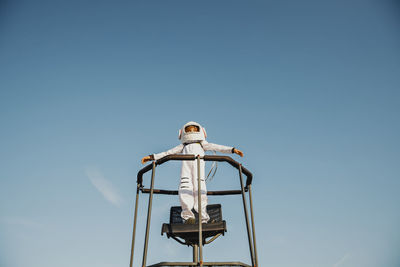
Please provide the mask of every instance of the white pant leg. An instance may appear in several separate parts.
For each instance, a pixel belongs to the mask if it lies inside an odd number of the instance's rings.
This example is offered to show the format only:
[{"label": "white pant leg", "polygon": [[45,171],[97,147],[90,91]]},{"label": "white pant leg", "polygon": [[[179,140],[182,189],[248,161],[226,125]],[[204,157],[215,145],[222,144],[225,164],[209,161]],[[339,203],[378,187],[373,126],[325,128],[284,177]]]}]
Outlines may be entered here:
[{"label": "white pant leg", "polygon": [[[205,164],[203,160],[201,160],[200,163],[200,169],[201,191],[201,208],[202,222],[205,223],[210,219],[206,209],[208,203],[207,192],[204,172],[205,174]],[[198,178],[197,165],[197,160],[194,165],[195,165],[193,169],[193,187],[194,205],[194,209],[198,212],[199,212],[198,205],[198,183],[197,176]]]},{"label": "white pant leg", "polygon": [[[181,216],[185,221],[189,218],[194,218],[194,215],[192,211],[193,207],[198,213],[198,182],[197,161],[183,161],[182,165],[181,176],[181,183],[179,189],[179,196],[181,204],[182,210]],[[206,209],[208,202],[206,186],[204,173],[205,171],[205,164],[202,159],[200,162],[201,194],[202,218],[203,223],[207,222],[209,219]]]},{"label": "white pant leg", "polygon": [[183,161],[182,163],[181,176],[181,181],[178,192],[179,192],[179,197],[182,209],[181,216],[184,220],[195,217],[192,211],[194,204],[193,187],[192,170],[193,168],[191,162],[187,161]]}]

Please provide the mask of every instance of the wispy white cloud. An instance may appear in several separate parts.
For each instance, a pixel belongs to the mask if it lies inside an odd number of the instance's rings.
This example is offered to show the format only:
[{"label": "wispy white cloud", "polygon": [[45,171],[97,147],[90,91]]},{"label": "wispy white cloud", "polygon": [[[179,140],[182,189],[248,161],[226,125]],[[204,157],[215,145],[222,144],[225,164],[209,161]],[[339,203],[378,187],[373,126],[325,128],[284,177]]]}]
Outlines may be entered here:
[{"label": "wispy white cloud", "polygon": [[99,170],[95,167],[86,167],[85,170],[86,174],[93,185],[103,196],[103,197],[111,203],[116,206],[120,206],[120,205],[123,201],[122,196],[121,198],[117,191],[114,187],[111,182],[107,180]]},{"label": "wispy white cloud", "polygon": [[350,256],[350,254],[348,253],[344,255],[339,261],[334,264],[333,263],[333,267],[337,267],[343,264]]}]

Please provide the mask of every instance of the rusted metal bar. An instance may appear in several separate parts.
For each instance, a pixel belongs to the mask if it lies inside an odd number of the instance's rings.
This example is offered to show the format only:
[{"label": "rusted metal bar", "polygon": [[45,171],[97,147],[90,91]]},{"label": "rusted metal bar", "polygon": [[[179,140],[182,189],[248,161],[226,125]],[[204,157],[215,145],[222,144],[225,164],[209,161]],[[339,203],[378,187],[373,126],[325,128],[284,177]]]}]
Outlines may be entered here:
[{"label": "rusted metal bar", "polygon": [[[207,194],[208,195],[218,196],[223,195],[236,195],[241,194],[241,190],[225,190],[223,191],[208,191]],[[178,191],[176,190],[171,190],[157,189],[153,189],[153,194],[175,195],[178,195]],[[148,188],[142,188],[139,190],[143,193],[150,193],[150,189]]]},{"label": "rusted metal bar", "polygon": [[[239,170],[239,166],[241,166],[242,170],[242,174],[243,172],[247,177],[245,189],[246,192],[248,188],[248,187],[252,182],[252,173],[244,167],[239,163],[228,156],[210,155],[206,155],[200,158],[204,160],[205,161],[213,161],[226,162],[230,164],[232,166]],[[168,161],[173,160],[195,160],[197,156],[193,155],[189,155],[175,154],[173,155],[169,155],[162,158],[156,161],[155,160],[156,165],[160,165]],[[152,166],[151,165],[147,165],[138,172],[137,177],[137,183],[141,185],[142,187],[143,178],[143,174],[151,170]]]},{"label": "rusted metal bar", "polygon": [[197,156],[197,168],[198,188],[198,215],[199,235],[199,266],[203,266],[203,253],[202,234],[202,210],[201,191],[201,172],[200,167],[201,163],[200,156]]},{"label": "rusted metal bar", "polygon": [[137,185],[136,196],[135,207],[134,216],[134,220],[132,236],[131,251],[130,263],[130,267],[134,266],[133,265],[134,249],[135,241],[135,237],[137,221],[137,212],[138,208],[139,192],[139,185]]},{"label": "rusted metal bar", "polygon": [[152,167],[152,171],[151,184],[150,191],[148,208],[147,217],[146,230],[144,247],[143,254],[142,267],[145,267],[146,265],[147,254],[148,244],[149,234],[151,217],[152,203],[153,195],[154,181],[155,173],[155,169],[156,165],[154,161],[153,160]]},{"label": "rusted metal bar", "polygon": [[244,187],[243,183],[241,166],[239,166],[239,171],[240,183],[242,191],[242,196],[244,212],[246,223],[247,232],[249,245],[250,253],[252,264],[252,266],[255,266],[255,263],[253,249],[253,245],[251,236],[250,231],[249,220],[248,216],[247,205],[246,200]]}]

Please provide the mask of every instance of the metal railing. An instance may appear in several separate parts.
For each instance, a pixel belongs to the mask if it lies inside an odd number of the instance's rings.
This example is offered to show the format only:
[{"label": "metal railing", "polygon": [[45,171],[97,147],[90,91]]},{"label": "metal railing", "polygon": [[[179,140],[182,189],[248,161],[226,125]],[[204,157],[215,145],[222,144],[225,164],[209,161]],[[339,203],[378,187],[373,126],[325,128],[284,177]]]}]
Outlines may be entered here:
[{"label": "metal railing", "polygon": [[[130,267],[133,267],[134,250],[137,219],[138,201],[140,192],[149,194],[146,228],[142,262],[142,267],[146,267],[147,254],[153,195],[158,194],[177,195],[179,191],[175,190],[154,189],[155,167],[172,160],[177,161],[197,161],[198,179],[198,195],[199,211],[201,211],[200,160],[211,161],[226,162],[238,170],[241,189],[239,190],[207,191],[207,195],[226,195],[241,194],[246,224],[250,255],[252,264],[252,267],[258,266],[258,259],[256,245],[256,240],[253,209],[251,190],[251,186],[253,175],[244,167],[229,156],[209,155],[200,156],[198,155],[184,155],[178,154],[174,155],[169,155],[153,162],[140,170],[137,175],[137,183],[133,230],[130,263]],[[203,262],[202,223],[199,224],[199,242],[198,251],[193,250],[194,257],[192,263],[174,262],[165,262],[153,265],[151,266],[181,266],[186,264],[186,266],[211,266],[224,264],[234,266],[248,266],[247,264],[230,262],[221,262],[217,263]],[[143,183],[143,175],[152,169],[150,188],[144,188]],[[249,194],[251,223],[249,219],[245,194],[247,191]],[[243,183],[242,173],[246,175],[246,184]],[[199,223],[201,222],[201,212],[199,212]]]}]

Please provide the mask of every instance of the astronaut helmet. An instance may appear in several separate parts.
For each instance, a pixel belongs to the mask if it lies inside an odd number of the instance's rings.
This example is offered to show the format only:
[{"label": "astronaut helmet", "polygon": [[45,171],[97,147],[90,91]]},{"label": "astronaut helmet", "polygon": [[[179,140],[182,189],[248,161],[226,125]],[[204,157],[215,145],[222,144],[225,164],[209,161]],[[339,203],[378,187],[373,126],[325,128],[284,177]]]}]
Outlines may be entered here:
[{"label": "astronaut helmet", "polygon": [[[187,123],[179,130],[179,139],[183,144],[203,141],[205,140],[207,136],[206,131],[200,124],[192,121],[191,121]],[[189,126],[194,126],[198,129],[194,131],[188,131]]]}]

